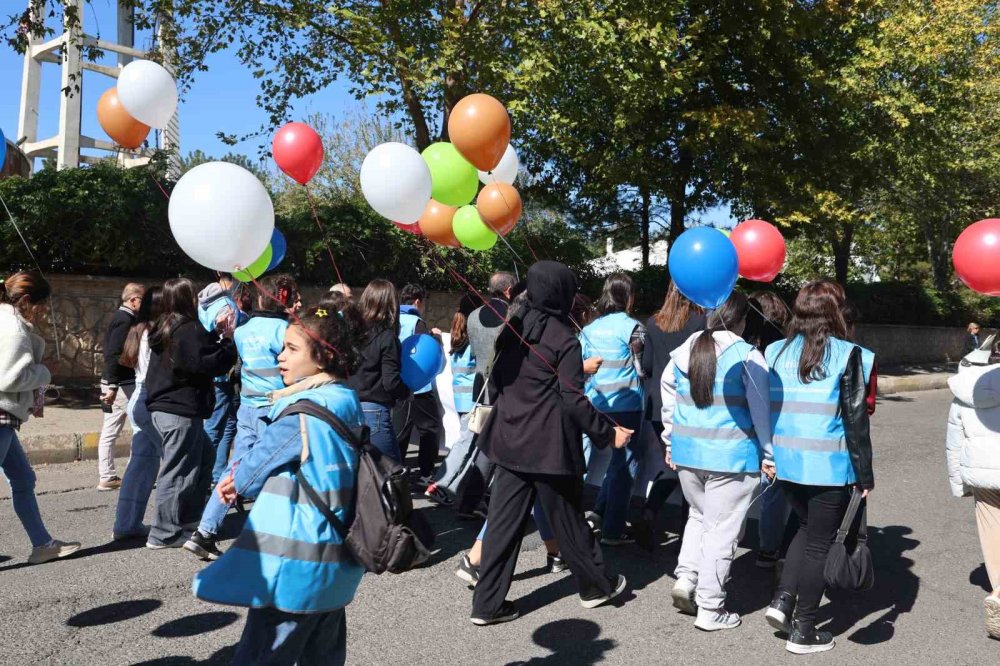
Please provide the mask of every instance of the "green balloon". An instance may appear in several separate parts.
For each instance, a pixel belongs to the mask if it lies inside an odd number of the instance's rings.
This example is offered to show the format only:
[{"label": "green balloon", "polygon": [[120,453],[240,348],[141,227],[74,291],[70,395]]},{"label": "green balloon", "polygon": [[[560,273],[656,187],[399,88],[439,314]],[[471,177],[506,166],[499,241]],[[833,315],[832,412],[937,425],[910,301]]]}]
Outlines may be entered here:
[{"label": "green balloon", "polygon": [[465,159],[450,142],[439,142],[429,145],[421,154],[429,168],[432,179],[432,198],[440,203],[454,207],[466,205],[475,197],[479,184],[478,173],[475,167]]},{"label": "green balloon", "polygon": [[487,226],[481,218],[475,206],[467,205],[458,209],[453,218],[452,225],[455,236],[463,246],[473,250],[482,251],[491,249],[497,242],[498,234]]},{"label": "green balloon", "polygon": [[731,232],[731,230],[727,228],[722,228],[716,227],[716,229],[729,239]]},{"label": "green balloon", "polygon": [[273,249],[270,242],[259,258],[243,271],[237,271],[232,274],[234,278],[241,282],[249,283],[256,279],[265,273],[273,257]]}]

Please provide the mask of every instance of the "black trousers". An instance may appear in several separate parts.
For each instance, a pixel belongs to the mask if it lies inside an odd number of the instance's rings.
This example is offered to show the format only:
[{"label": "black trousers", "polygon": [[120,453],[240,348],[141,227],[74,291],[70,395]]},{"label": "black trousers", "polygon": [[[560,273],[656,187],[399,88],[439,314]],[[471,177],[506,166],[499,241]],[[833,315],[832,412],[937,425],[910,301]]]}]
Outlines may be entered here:
[{"label": "black trousers", "polygon": [[[476,447],[474,464],[468,471],[461,483],[458,492],[459,498],[458,513],[470,513],[480,506],[488,504],[490,479],[493,477],[495,465]],[[476,446],[477,435],[472,446]]]},{"label": "black trousers", "polygon": [[537,495],[559,545],[560,553],[576,579],[581,595],[609,594],[612,590],[612,582],[606,574],[601,549],[583,517],[582,506],[583,480],[579,477],[522,473],[497,465],[492,487],[488,529],[484,541],[478,581],[473,596],[473,617],[490,617],[496,614],[510,589],[527,521]]},{"label": "black trousers", "polygon": [[440,443],[444,437],[444,431],[440,406],[434,391],[417,394],[396,406],[393,411],[393,421],[401,455],[404,463],[413,430],[416,429],[419,438],[418,463],[421,476],[432,476],[437,462]]},{"label": "black trousers", "polygon": [[845,513],[850,497],[849,486],[812,486],[780,481],[780,488],[785,493],[794,513],[799,518],[799,527],[788,549],[779,587],[779,592],[787,592],[798,598],[794,616],[795,620],[811,624],[815,623],[816,613],[825,589],[825,582],[823,573],[827,556]]}]

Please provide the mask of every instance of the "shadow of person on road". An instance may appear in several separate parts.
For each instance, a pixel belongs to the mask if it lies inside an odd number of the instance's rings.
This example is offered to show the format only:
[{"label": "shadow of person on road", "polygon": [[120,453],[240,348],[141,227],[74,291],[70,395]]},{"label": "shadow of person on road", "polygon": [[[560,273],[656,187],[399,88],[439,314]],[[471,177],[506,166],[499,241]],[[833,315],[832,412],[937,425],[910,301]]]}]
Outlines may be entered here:
[{"label": "shadow of person on road", "polygon": [[232,663],[235,653],[237,645],[233,644],[219,650],[203,661],[198,660],[190,657],[178,656],[173,656],[163,657],[141,662],[135,662],[130,666],[227,666]]},{"label": "shadow of person on road", "polygon": [[536,645],[550,650],[553,654],[542,657],[536,657],[526,661],[509,662],[507,666],[551,665],[568,664],[583,666],[595,664],[604,661],[606,654],[617,646],[616,641],[607,638],[598,640],[601,630],[600,626],[591,620],[573,619],[564,619],[548,623],[536,629],[531,637]]},{"label": "shadow of person on road", "polygon": [[975,586],[983,589],[986,593],[991,593],[993,589],[990,583],[986,569],[984,564],[980,564],[977,568],[970,572],[969,583]]},{"label": "shadow of person on road", "polygon": [[162,602],[155,599],[139,599],[112,603],[92,608],[74,615],[65,621],[68,626],[80,628],[99,626],[133,619],[152,612],[156,610],[162,606]]},{"label": "shadow of person on road", "polygon": [[822,628],[838,637],[874,613],[882,613],[866,625],[856,629],[846,638],[858,644],[871,645],[886,642],[893,637],[895,623],[901,615],[911,611],[918,595],[921,580],[912,570],[913,560],[904,556],[905,552],[912,550],[921,542],[906,536],[912,533],[912,529],[905,526],[887,526],[880,528],[869,527],[869,541],[875,572],[875,585],[870,591],[855,593],[838,590],[827,590],[829,603],[819,609],[817,624],[828,618],[830,622]]},{"label": "shadow of person on road", "polygon": [[179,618],[165,623],[150,633],[155,636],[162,638],[175,638],[190,637],[220,629],[230,625],[240,619],[239,614],[228,611],[216,611],[196,614]]},{"label": "shadow of person on road", "polygon": [[[145,544],[144,540],[138,539],[133,540],[113,541],[101,545],[83,548],[66,557],[57,559],[46,563],[47,567],[56,564],[62,561],[72,560],[76,560],[94,555],[143,548]],[[0,573],[19,569],[31,566],[37,566],[24,561],[4,567],[0,567]],[[0,558],[0,562],[5,561]]]}]

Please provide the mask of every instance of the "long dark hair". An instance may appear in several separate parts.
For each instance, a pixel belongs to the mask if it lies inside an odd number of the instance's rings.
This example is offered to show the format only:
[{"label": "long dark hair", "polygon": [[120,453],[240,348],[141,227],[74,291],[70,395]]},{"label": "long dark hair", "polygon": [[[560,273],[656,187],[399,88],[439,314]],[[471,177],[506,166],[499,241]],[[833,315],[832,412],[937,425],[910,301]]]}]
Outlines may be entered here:
[{"label": "long dark hair", "polygon": [[123,350],[118,361],[122,366],[134,368],[138,361],[139,352],[143,335],[160,315],[162,304],[162,288],[157,285],[147,290],[142,298],[141,304],[136,314],[137,321],[130,329],[123,346]]},{"label": "long dark hair", "polygon": [[161,299],[162,312],[153,325],[149,333],[149,346],[163,353],[169,352],[173,333],[181,325],[187,322],[198,320],[197,309],[197,291],[193,281],[183,277],[169,280],[163,285]]},{"label": "long dark hair", "polygon": [[791,317],[791,313],[784,301],[775,292],[761,292],[753,293],[749,299],[750,309],[747,315],[746,327],[742,338],[762,351],[770,344],[786,337],[785,329],[788,321]]},{"label": "long dark hair", "polygon": [[787,340],[782,350],[782,354],[796,336],[802,335],[804,339],[799,364],[799,379],[804,383],[822,379],[826,376],[825,359],[828,348],[828,338],[833,337],[847,339],[847,326],[842,315],[846,297],[843,287],[838,283],[831,280],[824,279],[809,282],[800,289],[793,306],[792,318],[787,327]]},{"label": "long dark hair", "polygon": [[320,307],[313,307],[292,322],[292,326],[299,326],[304,329],[309,342],[311,359],[325,372],[329,373],[340,379],[346,379],[354,372],[360,360],[359,347],[359,339],[360,331],[356,330],[352,319],[338,315],[337,311],[333,311]]},{"label": "long dark hair", "polygon": [[398,333],[399,327],[399,300],[396,289],[392,282],[384,279],[375,279],[368,284],[362,294],[358,304],[359,309],[366,328],[366,332],[370,333],[379,329],[387,329]]},{"label": "long dark hair", "polygon": [[692,397],[697,407],[706,408],[712,405],[717,362],[713,332],[726,330],[735,332],[741,330],[748,310],[748,301],[744,295],[734,291],[720,307],[711,312],[707,319],[706,327],[695,340],[691,348],[689,364],[689,375]]},{"label": "long dark hair", "polygon": [[468,335],[467,322],[467,316],[460,311],[456,311],[453,316],[450,333],[450,349],[452,354],[463,354],[470,343]]},{"label": "long dark hair", "polygon": [[611,275],[605,280],[600,297],[594,306],[598,316],[619,312],[627,312],[633,300],[634,283],[631,277],[624,273],[616,273]]},{"label": "long dark hair", "polygon": [[657,327],[665,333],[670,333],[682,330],[692,315],[703,314],[703,309],[689,300],[677,289],[675,284],[671,283],[662,306],[656,314],[654,320]]}]

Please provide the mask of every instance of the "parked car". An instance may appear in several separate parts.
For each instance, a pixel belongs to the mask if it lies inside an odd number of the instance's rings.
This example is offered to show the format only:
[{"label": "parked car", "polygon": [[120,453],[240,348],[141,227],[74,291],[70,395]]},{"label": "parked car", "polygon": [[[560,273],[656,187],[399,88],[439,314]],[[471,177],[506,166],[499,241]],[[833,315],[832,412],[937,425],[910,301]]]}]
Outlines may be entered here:
[{"label": "parked car", "polygon": [[961,366],[984,366],[989,364],[989,360],[997,334],[998,333],[994,333],[987,336],[979,346],[978,348],[970,352],[963,357],[960,363]]}]

